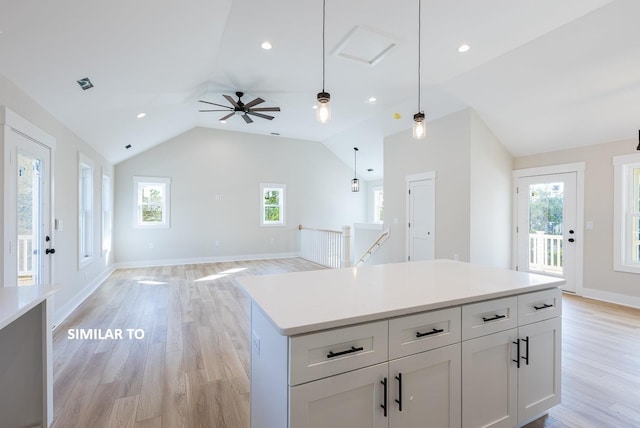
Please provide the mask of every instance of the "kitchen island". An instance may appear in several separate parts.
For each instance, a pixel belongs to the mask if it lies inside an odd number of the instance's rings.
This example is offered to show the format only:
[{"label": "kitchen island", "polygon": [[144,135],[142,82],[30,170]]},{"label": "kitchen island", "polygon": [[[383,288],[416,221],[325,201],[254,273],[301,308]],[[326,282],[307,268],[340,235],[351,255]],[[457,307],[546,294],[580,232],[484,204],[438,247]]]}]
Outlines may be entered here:
[{"label": "kitchen island", "polygon": [[52,331],[51,316],[52,312],[51,297],[57,288],[49,285],[41,286],[22,286],[0,287],[0,427],[49,427],[53,419],[52,342]]},{"label": "kitchen island", "polygon": [[418,427],[429,419],[429,427],[480,426],[513,427],[522,425],[541,415],[560,400],[560,324],[562,279],[445,260],[437,260],[241,278],[240,283],[251,300],[251,421],[252,428],[364,427]]}]

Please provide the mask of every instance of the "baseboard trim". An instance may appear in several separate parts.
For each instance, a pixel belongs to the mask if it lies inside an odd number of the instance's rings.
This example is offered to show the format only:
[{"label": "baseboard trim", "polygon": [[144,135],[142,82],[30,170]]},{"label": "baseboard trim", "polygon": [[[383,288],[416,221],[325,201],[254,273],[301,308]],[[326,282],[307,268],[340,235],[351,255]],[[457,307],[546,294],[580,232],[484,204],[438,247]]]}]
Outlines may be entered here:
[{"label": "baseboard trim", "polygon": [[233,262],[254,260],[279,259],[300,257],[300,253],[271,253],[269,254],[257,254],[228,256],[210,257],[204,257],[177,259],[148,260],[125,262],[118,262],[114,264],[116,269],[139,268],[165,266],[170,266],[190,264],[201,264],[221,262]]},{"label": "baseboard trim", "polygon": [[115,272],[116,268],[111,266],[103,272],[78,293],[64,305],[58,309],[54,311],[53,321],[54,323],[54,330],[71,315],[71,313],[77,309],[93,292],[97,290],[100,285]]},{"label": "baseboard trim", "polygon": [[586,298],[590,298],[607,302],[640,309],[640,297],[631,296],[622,294],[615,293],[599,290],[587,288],[583,288],[581,295]]}]

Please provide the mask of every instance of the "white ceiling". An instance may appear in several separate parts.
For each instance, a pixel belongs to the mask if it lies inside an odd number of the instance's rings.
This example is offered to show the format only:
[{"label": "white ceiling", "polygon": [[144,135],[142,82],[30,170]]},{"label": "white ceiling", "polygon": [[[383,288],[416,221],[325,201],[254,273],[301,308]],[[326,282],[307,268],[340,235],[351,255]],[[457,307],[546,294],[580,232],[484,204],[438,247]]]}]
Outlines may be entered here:
[{"label": "white ceiling", "polygon": [[[410,129],[417,105],[417,1],[359,0],[326,0],[326,90],[331,93],[332,121],[325,125],[317,124],[312,106],[322,87],[322,0],[190,0],[182,2],[163,0],[112,0],[107,2],[24,0],[0,0],[0,72],[114,164],[196,126],[210,127],[323,142],[351,167],[354,146],[358,146],[358,172],[366,179],[382,178],[382,137]],[[510,152],[516,156],[632,137],[640,126],[636,116],[640,100],[640,26],[635,22],[640,15],[640,0],[422,0],[422,107],[429,121],[467,107],[474,108]],[[332,52],[356,25],[386,36],[396,44],[379,64],[372,66],[341,58]],[[234,116],[223,125],[217,121],[224,113],[198,113],[204,106],[198,98],[226,105],[223,96],[240,90],[245,92],[244,102],[259,96],[266,100],[263,106],[281,106],[273,122],[256,118],[251,125]],[[83,92],[75,81],[88,76],[96,87]],[[464,54],[456,52],[462,42],[472,47]],[[265,39],[274,47],[268,52],[259,47]],[[372,95],[378,99],[374,105],[366,102]],[[140,111],[148,114],[142,119],[135,118]]]}]

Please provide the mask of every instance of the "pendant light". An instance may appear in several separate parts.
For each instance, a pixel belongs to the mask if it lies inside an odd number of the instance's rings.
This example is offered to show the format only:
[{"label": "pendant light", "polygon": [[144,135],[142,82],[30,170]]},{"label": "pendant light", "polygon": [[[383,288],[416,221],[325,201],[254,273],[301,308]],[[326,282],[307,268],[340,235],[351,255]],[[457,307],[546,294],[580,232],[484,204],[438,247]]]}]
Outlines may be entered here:
[{"label": "pendant light", "polygon": [[357,177],[357,172],[356,174],[357,168],[357,153],[359,149],[356,147],[354,147],[354,177],[351,182],[351,188],[352,192],[359,192],[359,180]]},{"label": "pendant light", "polygon": [[326,5],[326,0],[323,0],[323,5],[322,36],[322,91],[317,94],[317,99],[318,103],[316,111],[316,118],[321,123],[327,123],[331,117],[330,109],[328,104],[330,100],[330,94],[326,92],[324,87],[325,85],[325,27]]},{"label": "pendant light", "polygon": [[413,117],[414,121],[413,128],[413,139],[424,139],[426,135],[425,122],[425,117],[424,113],[421,109],[421,65],[420,61],[421,55],[421,0],[418,0],[418,111]]}]

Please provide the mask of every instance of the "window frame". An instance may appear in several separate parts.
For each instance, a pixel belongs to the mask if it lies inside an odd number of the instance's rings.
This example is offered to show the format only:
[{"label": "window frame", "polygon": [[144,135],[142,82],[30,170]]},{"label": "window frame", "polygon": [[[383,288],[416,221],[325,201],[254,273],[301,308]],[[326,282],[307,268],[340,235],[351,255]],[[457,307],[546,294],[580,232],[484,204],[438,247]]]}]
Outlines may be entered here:
[{"label": "window frame", "polygon": [[640,274],[640,261],[632,261],[632,255],[633,249],[632,235],[634,231],[633,227],[634,217],[636,222],[640,220],[640,206],[637,211],[633,211],[632,204],[640,204],[640,200],[635,200],[634,189],[634,169],[640,169],[640,154],[630,154],[632,155],[613,156],[614,174],[614,270],[616,271]]},{"label": "window frame", "polygon": [[[260,226],[265,227],[277,227],[286,226],[286,184],[276,183],[260,183]],[[268,207],[265,203],[265,192],[269,190],[280,190],[281,194],[278,205],[279,209],[280,217],[279,221],[270,221],[265,218],[265,209]]]},{"label": "window frame", "polygon": [[112,179],[110,174],[103,170],[102,179],[102,200],[101,223],[101,244],[102,256],[106,258],[108,264],[108,258],[112,248],[113,222],[113,192]]},{"label": "window frame", "polygon": [[[171,179],[166,177],[133,176],[133,224],[134,228],[147,229],[170,228],[171,194]],[[147,185],[154,186],[163,186],[164,197],[161,204],[162,216],[162,221],[158,222],[146,222],[142,220],[142,203],[140,199],[142,192],[142,188]]]},{"label": "window frame", "polygon": [[[379,224],[384,223],[384,190],[383,186],[377,186],[373,188],[373,222]],[[382,196],[382,202],[381,206],[377,205],[377,195],[379,192]],[[378,207],[382,208],[381,212],[382,216],[377,215],[379,214]]]},{"label": "window frame", "polygon": [[83,154],[79,152],[78,161],[78,256],[79,270],[90,264],[93,260],[94,228],[95,220],[94,199],[95,195],[94,186],[94,172],[95,170],[94,161]]}]

